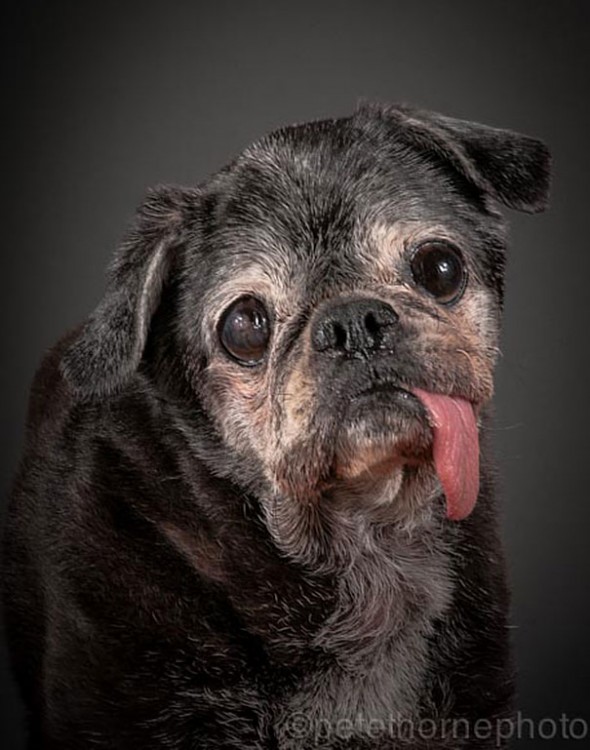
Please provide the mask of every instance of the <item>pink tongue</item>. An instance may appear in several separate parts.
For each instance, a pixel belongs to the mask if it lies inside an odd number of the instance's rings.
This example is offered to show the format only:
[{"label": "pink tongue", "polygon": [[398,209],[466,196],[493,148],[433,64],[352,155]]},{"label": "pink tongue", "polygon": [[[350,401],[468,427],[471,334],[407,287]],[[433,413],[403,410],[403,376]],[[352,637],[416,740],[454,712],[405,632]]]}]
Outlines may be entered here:
[{"label": "pink tongue", "polygon": [[460,520],[468,516],[474,508],[479,490],[479,447],[476,420],[472,404],[465,399],[436,394],[416,388],[412,390],[424,405],[429,413],[434,432],[433,455],[437,473],[446,497],[447,517],[452,520]]}]

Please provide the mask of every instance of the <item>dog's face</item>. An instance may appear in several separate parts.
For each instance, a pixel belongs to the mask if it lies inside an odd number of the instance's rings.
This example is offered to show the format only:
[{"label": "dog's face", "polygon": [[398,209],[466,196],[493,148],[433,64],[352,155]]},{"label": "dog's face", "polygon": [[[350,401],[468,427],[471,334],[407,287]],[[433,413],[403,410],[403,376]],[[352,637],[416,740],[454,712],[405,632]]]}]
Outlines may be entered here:
[{"label": "dog's face", "polygon": [[[208,227],[210,269],[204,285],[188,286],[186,315],[199,309],[200,329],[197,347],[204,351],[207,364],[196,386],[231,450],[253,455],[276,490],[308,502],[325,490],[363,488],[364,501],[398,506],[404,483],[411,485],[431,452],[432,434],[422,405],[411,392],[414,387],[463,397],[479,407],[491,397],[500,305],[498,236],[494,232],[496,218],[482,217],[455,192],[446,174],[410,152],[393,148],[386,158],[374,153],[369,140],[340,127],[303,133],[295,127],[248,150],[224,179],[223,194],[232,196]],[[343,138],[351,139],[347,149],[342,148]]]},{"label": "dog's face", "polygon": [[[137,245],[151,241],[151,253],[142,248],[131,267],[140,287],[124,299],[134,312],[127,344],[120,333],[105,353],[90,326],[64,368],[73,383],[94,376],[93,392],[114,388],[123,377],[109,365],[107,384],[87,364],[91,345],[94,369],[101,358],[126,359],[127,375],[138,363],[152,312],[157,306],[163,277],[176,273],[174,323],[185,377],[227,449],[270,496],[305,504],[355,505],[392,519],[415,512],[441,490],[432,458],[438,432],[469,431],[461,422],[473,422],[492,395],[502,294],[504,230],[494,201],[529,210],[540,210],[547,190],[547,154],[541,143],[518,135],[401,109],[364,108],[351,118],[286,128],[258,142],[198,191],[170,191],[152,199],[115,270],[113,286],[131,265],[125,260]],[[474,498],[458,497],[455,517],[468,514]],[[446,434],[440,439],[461,444],[460,436]],[[440,460],[450,462],[455,443]],[[458,413],[444,424],[449,409]],[[465,477],[451,476],[459,486]]]}]

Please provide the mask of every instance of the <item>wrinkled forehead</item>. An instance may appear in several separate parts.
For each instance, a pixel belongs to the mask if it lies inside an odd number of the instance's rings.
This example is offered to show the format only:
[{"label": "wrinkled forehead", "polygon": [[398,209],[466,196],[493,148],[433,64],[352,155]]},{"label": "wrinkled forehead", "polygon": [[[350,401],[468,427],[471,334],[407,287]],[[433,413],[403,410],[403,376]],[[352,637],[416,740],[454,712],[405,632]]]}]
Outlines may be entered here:
[{"label": "wrinkled forehead", "polygon": [[249,148],[217,181],[214,217],[205,228],[216,270],[210,292],[221,307],[237,292],[267,295],[322,295],[330,288],[345,288],[379,275],[380,270],[393,268],[407,246],[432,236],[449,239],[459,245],[476,247],[481,222],[477,207],[463,197],[451,173],[430,162],[424,155],[392,142],[385,151],[339,123],[320,123],[281,130]]}]

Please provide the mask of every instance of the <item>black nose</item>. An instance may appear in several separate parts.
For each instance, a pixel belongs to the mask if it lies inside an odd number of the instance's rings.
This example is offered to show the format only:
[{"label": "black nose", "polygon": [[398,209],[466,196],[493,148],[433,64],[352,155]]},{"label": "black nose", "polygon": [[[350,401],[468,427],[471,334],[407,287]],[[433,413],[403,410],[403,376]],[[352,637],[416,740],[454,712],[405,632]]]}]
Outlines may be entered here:
[{"label": "black nose", "polygon": [[398,316],[394,309],[384,301],[369,298],[335,302],[323,310],[312,326],[311,338],[313,348],[317,351],[350,354],[363,354],[374,350],[380,346],[384,329],[397,323]]}]

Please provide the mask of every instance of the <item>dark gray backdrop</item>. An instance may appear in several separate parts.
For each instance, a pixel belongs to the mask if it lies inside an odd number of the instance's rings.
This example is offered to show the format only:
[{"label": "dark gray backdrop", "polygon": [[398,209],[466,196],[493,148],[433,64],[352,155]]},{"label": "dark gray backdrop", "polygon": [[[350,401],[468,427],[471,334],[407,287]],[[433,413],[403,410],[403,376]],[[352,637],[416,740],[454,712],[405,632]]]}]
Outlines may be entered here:
[{"label": "dark gray backdrop", "polygon": [[[194,183],[218,167],[250,141],[280,124],[350,112],[359,97],[409,101],[454,115],[528,132],[547,140],[555,156],[555,177],[551,212],[538,218],[512,214],[513,249],[510,258],[502,361],[498,377],[496,441],[503,485],[505,526],[514,592],[514,633],[520,669],[520,709],[530,717],[559,719],[563,712],[590,720],[589,588],[588,407],[588,291],[590,268],[588,248],[590,5],[586,0],[553,2],[396,1],[382,2],[177,2],[21,3],[4,20],[5,96],[2,185],[5,210],[2,255],[1,486],[4,498],[20,451],[28,386],[40,354],[64,331],[82,318],[101,295],[104,265],[146,186],[161,182]],[[11,750],[22,747],[19,705],[4,661],[2,665],[0,745]],[[573,742],[537,740],[526,747],[572,747]]]}]

